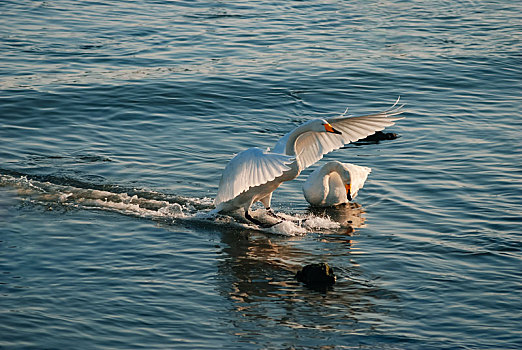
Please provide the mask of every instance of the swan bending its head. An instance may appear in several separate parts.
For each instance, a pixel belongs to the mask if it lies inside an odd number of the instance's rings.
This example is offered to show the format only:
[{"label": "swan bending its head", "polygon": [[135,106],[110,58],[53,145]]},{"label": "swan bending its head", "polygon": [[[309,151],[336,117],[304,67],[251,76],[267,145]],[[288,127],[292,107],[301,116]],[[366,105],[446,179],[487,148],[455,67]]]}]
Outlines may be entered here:
[{"label": "swan bending its head", "polygon": [[268,227],[251,216],[249,210],[252,204],[258,201],[262,203],[270,215],[275,216],[270,206],[273,191],[279,187],[283,182],[292,180],[298,176],[302,170],[318,161],[326,154],[347,144],[366,137],[393,124],[402,117],[394,117],[402,112],[402,106],[397,106],[399,98],[390,109],[379,113],[363,116],[353,117],[342,115],[336,118],[316,119],[306,122],[288,133],[279,140],[272,151],[268,149],[264,150],[256,147],[245,150],[239,153],[228,163],[223,172],[216,197],[214,203],[216,207],[215,212],[233,212],[239,210],[243,210],[245,218],[257,225]]},{"label": "swan bending its head", "polygon": [[306,200],[313,206],[327,207],[347,203],[352,200],[357,196],[358,192],[363,186],[371,170],[370,168],[347,163],[343,163],[336,161],[331,161],[321,167],[314,170],[309,176],[303,186],[303,192]]}]

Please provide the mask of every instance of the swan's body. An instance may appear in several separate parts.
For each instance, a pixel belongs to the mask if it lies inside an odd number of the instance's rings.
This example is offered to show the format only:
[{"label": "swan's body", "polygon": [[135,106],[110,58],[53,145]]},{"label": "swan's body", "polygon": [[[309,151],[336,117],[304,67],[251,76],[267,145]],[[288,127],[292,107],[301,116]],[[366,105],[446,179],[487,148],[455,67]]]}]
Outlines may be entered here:
[{"label": "swan's body", "polygon": [[347,203],[355,198],[359,190],[363,187],[368,175],[372,170],[369,168],[347,163],[343,163],[336,161],[332,161],[313,171],[309,176],[303,186],[303,191],[305,198],[311,205],[323,207],[332,206]]},{"label": "swan's body", "polygon": [[215,199],[216,212],[231,212],[242,209],[247,219],[258,225],[262,224],[250,216],[249,209],[253,203],[260,201],[271,214],[270,206],[272,194],[283,182],[292,180],[298,176],[301,171],[321,159],[323,155],[341,147],[348,143],[361,139],[394,124],[394,121],[402,118],[393,117],[401,113],[402,106],[395,108],[398,101],[389,110],[371,115],[356,117],[345,117],[344,114],[337,118],[321,119],[314,119],[303,124],[288,133],[279,140],[272,151],[255,148],[251,148],[237,154],[228,164],[224,170],[221,178],[217,195]]}]

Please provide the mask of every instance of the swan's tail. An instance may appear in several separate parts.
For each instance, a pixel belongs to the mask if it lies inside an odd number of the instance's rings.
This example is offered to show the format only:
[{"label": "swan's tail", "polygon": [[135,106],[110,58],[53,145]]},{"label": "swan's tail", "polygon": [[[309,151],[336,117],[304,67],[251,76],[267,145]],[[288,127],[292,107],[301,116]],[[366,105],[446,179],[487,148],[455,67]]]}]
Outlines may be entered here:
[{"label": "swan's tail", "polygon": [[348,163],[343,163],[344,168],[349,172],[350,176],[350,193],[352,200],[357,196],[358,192],[364,185],[367,178],[371,171],[371,168]]}]

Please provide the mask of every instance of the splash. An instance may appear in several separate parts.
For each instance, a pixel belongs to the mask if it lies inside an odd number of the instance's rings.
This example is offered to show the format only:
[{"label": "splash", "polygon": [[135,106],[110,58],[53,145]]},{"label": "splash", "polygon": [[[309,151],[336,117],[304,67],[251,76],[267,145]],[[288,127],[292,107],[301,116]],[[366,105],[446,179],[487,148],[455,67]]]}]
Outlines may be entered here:
[{"label": "splash", "polygon": [[279,220],[267,215],[264,209],[255,210],[251,213],[262,221],[274,220],[274,225],[269,228],[260,228],[238,217],[221,215],[215,212],[212,198],[194,198],[178,196],[171,196],[156,192],[133,189],[124,189],[114,186],[107,189],[95,185],[83,184],[87,188],[28,178],[28,176],[14,176],[0,174],[0,186],[15,190],[19,198],[32,203],[46,206],[51,209],[55,207],[111,211],[126,215],[172,223],[181,221],[198,225],[215,225],[241,229],[258,230],[274,234],[289,236],[305,235],[310,232],[330,230],[336,230],[342,227],[342,223],[336,222],[326,215],[317,216],[312,213],[302,214],[296,214],[278,213]]},{"label": "splash", "polygon": [[[312,214],[294,214],[292,215],[284,213],[277,213],[280,222],[266,230],[272,233],[289,236],[303,235],[314,231],[335,230],[340,228],[342,224],[331,220],[329,216],[319,217]],[[262,221],[274,220],[273,218],[267,215],[265,211],[261,209],[253,212],[252,214]]]},{"label": "splash", "polygon": [[123,214],[146,218],[182,218],[192,216],[200,209],[210,208],[212,204],[211,198],[190,198],[175,196],[170,197],[151,191],[139,191],[135,189],[125,192],[118,192],[89,188],[84,188],[31,179],[26,176],[15,177],[8,175],[0,175],[0,186],[13,188],[22,199],[45,205],[61,205],[65,207],[88,209],[98,209],[119,212]]}]

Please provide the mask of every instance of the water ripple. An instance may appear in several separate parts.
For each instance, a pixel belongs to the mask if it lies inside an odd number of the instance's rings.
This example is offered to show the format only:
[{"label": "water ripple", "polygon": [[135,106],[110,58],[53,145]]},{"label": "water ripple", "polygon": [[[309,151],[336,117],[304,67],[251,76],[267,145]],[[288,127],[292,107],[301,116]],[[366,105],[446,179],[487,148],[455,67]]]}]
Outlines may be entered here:
[{"label": "water ripple", "polygon": [[[309,1],[216,2],[128,1],[6,1],[0,5],[0,267],[0,347],[5,348],[191,348],[337,348],[350,347],[423,349],[438,348],[519,348],[520,271],[521,165],[521,4],[504,1],[367,2]],[[315,224],[292,236],[263,232],[233,221],[192,218],[199,211],[210,211],[222,170],[233,154],[251,146],[270,147],[290,129],[311,118],[337,116],[349,107],[349,114],[360,115],[380,110],[400,96],[406,104],[406,118],[389,130],[400,135],[399,139],[348,146],[324,158],[372,167],[372,173],[355,204],[322,212],[306,206],[300,185],[313,168],[274,192],[273,208],[292,219],[310,217]],[[339,282],[327,290],[310,290],[293,279],[301,265],[326,261],[335,269]]]}]

